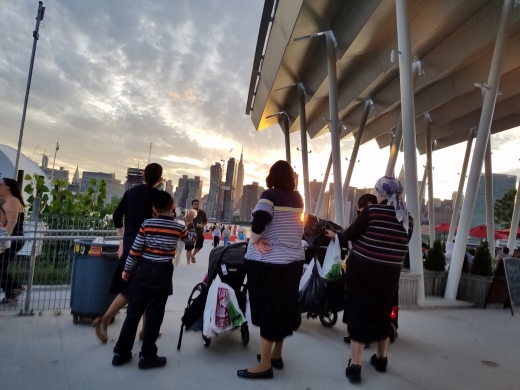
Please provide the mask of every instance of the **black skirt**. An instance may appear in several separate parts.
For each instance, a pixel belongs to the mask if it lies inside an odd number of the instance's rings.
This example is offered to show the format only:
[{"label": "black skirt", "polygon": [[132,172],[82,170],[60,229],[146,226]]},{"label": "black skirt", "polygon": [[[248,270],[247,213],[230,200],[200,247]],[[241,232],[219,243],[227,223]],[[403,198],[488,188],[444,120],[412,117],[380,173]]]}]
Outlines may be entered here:
[{"label": "black skirt", "polygon": [[348,259],[347,270],[347,301],[343,319],[348,326],[348,331],[352,340],[364,343],[382,340],[390,336],[391,324],[390,314],[398,291],[401,269],[400,265],[391,265],[365,259],[352,252]]},{"label": "black skirt", "polygon": [[253,325],[259,326],[261,337],[271,341],[280,341],[291,335],[298,325],[298,294],[299,282],[302,275],[303,261],[297,261],[287,264],[275,264],[245,259],[245,268],[247,273],[248,287],[251,311],[251,317]]}]

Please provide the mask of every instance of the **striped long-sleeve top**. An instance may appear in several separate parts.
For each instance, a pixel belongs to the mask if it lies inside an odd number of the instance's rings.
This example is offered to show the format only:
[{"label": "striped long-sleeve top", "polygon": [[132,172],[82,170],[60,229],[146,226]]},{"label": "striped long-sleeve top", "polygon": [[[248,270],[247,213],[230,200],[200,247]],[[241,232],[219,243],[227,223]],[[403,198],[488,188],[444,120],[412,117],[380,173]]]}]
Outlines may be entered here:
[{"label": "striped long-sleeve top", "polygon": [[265,254],[258,253],[253,244],[249,243],[245,257],[246,259],[279,264],[285,264],[305,259],[304,251],[301,243],[301,238],[303,234],[303,223],[301,219],[301,215],[303,211],[303,201],[301,195],[296,191],[286,191],[275,188],[264,191],[261,195],[259,201],[252,213],[253,218],[252,223],[252,231],[261,235],[261,239],[267,240],[269,246],[273,249]]},{"label": "striped long-sleeve top", "polygon": [[148,261],[161,263],[171,261],[175,255],[178,240],[180,239],[190,245],[196,238],[196,233],[193,224],[186,226],[182,225],[169,216],[160,216],[158,217],[145,220],[139,231],[126,261],[124,269],[128,272],[132,272],[136,265],[140,257]]},{"label": "striped long-sleeve top", "polygon": [[403,260],[408,249],[408,244],[412,234],[414,221],[410,214],[408,214],[409,222],[409,227],[408,231],[405,230],[402,223],[397,220],[394,207],[387,205],[386,201],[381,204],[367,206],[360,214],[349,228],[338,235],[342,246],[346,246],[348,241],[352,241],[352,253],[364,259],[391,265],[401,266]]}]

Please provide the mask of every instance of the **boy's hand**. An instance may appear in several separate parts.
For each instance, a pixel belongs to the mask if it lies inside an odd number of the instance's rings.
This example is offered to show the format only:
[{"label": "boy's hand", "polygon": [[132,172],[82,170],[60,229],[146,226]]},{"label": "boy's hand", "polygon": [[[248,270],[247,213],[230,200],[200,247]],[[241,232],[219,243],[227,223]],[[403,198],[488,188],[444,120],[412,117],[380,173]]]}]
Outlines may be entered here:
[{"label": "boy's hand", "polygon": [[129,272],[125,271],[123,271],[122,275],[122,279],[126,281],[128,281],[130,274]]}]

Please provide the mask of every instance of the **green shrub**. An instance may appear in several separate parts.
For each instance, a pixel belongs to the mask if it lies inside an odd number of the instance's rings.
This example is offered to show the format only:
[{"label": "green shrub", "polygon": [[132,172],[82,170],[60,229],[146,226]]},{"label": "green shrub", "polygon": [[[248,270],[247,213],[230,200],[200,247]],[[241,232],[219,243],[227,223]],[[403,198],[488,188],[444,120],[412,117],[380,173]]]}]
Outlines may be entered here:
[{"label": "green shrub", "polygon": [[409,251],[407,251],[402,264],[402,268],[405,269],[410,269],[410,260]]},{"label": "green shrub", "polygon": [[445,271],[446,260],[440,239],[436,239],[433,243],[433,246],[429,249],[424,263],[424,267],[429,270],[436,271]]},{"label": "green shrub", "polygon": [[473,248],[471,248],[466,251],[471,254],[473,256],[475,256],[476,252],[477,251]]},{"label": "green shrub", "polygon": [[493,276],[492,263],[492,259],[491,255],[489,251],[489,244],[487,241],[483,241],[476,251],[471,269],[471,274],[485,276]]}]

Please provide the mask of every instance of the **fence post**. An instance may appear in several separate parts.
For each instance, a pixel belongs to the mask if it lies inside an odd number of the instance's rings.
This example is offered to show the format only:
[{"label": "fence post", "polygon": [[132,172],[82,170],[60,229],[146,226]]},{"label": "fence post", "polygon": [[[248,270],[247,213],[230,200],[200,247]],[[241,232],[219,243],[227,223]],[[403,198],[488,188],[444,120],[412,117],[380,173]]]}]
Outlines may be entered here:
[{"label": "fence post", "polygon": [[35,266],[36,246],[37,244],[36,239],[38,228],[38,219],[40,207],[41,199],[37,196],[34,200],[31,216],[31,220],[34,224],[34,230],[33,241],[31,249],[29,276],[27,285],[25,305],[25,312],[20,311],[19,315],[24,316],[30,315],[34,315],[33,310],[29,311],[31,300],[31,296],[33,284]]}]

